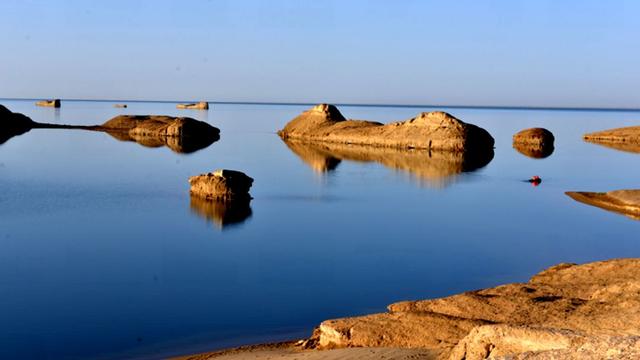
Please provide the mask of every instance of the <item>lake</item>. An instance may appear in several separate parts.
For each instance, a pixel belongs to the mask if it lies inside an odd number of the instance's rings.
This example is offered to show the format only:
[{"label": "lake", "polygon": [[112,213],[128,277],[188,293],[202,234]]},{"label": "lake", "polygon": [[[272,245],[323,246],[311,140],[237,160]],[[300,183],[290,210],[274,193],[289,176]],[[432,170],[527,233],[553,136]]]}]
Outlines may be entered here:
[{"label": "lake", "polygon": [[[0,358],[76,359],[99,358],[155,358],[254,343],[305,337],[324,319],[384,311],[391,302],[442,296],[504,283],[525,281],[534,273],[560,262],[586,262],[619,257],[640,257],[639,221],[579,203],[563,194],[567,191],[605,191],[640,187],[640,154],[622,152],[581,141],[585,132],[640,124],[640,112],[618,111],[442,108],[460,119],[487,129],[496,140],[495,153],[486,166],[460,173],[440,164],[438,156],[423,161],[410,155],[359,152],[358,156],[287,145],[274,133],[310,105],[213,104],[210,111],[177,110],[172,102],[129,102],[127,109],[116,109],[110,101],[63,101],[61,109],[35,107],[33,101],[0,100],[10,110],[23,113],[38,122],[92,125],[102,123],[118,114],[156,114],[191,116],[221,129],[220,140],[201,150],[187,154],[120,141],[104,133],[78,130],[36,129],[0,144],[0,313]],[[219,168],[241,170],[255,179],[250,208],[224,210],[190,198],[187,178]],[[511,147],[512,134],[529,127],[545,127],[556,135],[555,152],[545,160],[526,157]],[[407,119],[431,108],[338,106],[345,117],[386,122]],[[523,180],[538,174],[544,181],[536,188]]]}]

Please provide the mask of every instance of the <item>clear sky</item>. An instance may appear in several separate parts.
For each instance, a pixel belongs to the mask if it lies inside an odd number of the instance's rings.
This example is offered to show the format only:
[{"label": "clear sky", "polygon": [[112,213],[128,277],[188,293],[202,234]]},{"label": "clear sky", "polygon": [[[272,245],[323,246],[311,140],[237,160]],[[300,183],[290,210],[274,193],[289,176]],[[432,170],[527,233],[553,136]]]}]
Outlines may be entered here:
[{"label": "clear sky", "polygon": [[0,97],[170,100],[318,102],[353,103],[640,107],[640,1],[544,0],[519,1],[337,0],[190,0],[0,0]]}]

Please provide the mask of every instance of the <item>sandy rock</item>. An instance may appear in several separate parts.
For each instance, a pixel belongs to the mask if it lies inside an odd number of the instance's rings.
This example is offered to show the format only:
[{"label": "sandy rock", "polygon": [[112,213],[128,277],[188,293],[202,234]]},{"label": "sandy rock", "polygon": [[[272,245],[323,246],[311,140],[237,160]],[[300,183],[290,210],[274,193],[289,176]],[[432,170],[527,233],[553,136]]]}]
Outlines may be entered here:
[{"label": "sandy rock", "polygon": [[585,204],[594,206],[624,215],[635,220],[640,220],[640,189],[635,189],[631,190],[621,190],[606,192],[566,192],[566,194],[575,200]]},{"label": "sandy rock", "polygon": [[533,158],[545,158],[551,155],[554,150],[554,135],[549,130],[542,128],[531,128],[520,131],[513,136],[513,147],[519,152],[526,156]]},{"label": "sandy rock", "polygon": [[249,190],[253,184],[253,179],[241,172],[232,170],[220,169],[213,172],[188,178],[191,186],[191,195],[207,199],[228,201],[237,200],[243,200],[250,199]]},{"label": "sandy rock", "polygon": [[628,152],[640,153],[640,126],[634,126],[632,127],[626,127],[607,130],[585,134],[583,137],[584,141],[595,143],[615,149]]},{"label": "sandy rock", "polygon": [[54,99],[52,100],[44,100],[36,102],[37,107],[38,106],[45,107],[49,107],[60,108],[61,104],[61,101],[58,99]]},{"label": "sandy rock", "polygon": [[129,106],[126,104],[114,104],[114,108],[126,108]]},{"label": "sandy rock", "polygon": [[466,152],[432,151],[417,149],[403,149],[384,147],[378,147],[332,143],[309,142],[287,138],[283,140],[289,149],[297,155],[315,171],[321,173],[332,171],[344,160],[360,162],[376,162],[394,170],[405,171],[424,183],[436,187],[443,187],[455,181],[456,176],[464,172],[474,171],[487,165],[493,158],[493,150],[481,152]]},{"label": "sandy rock", "polygon": [[422,113],[412,119],[402,122],[391,123],[386,125],[376,122],[353,120],[346,120],[334,105],[320,104],[306,111],[288,123],[278,134],[284,139],[295,139],[331,143],[351,144],[409,149],[418,149],[452,151],[493,151],[494,140],[487,131],[474,125],[465,123],[444,112],[436,112]]},{"label": "sandy rock", "polygon": [[208,102],[200,102],[196,103],[180,104],[176,105],[177,110],[178,109],[189,109],[204,110],[208,110],[209,106]]},{"label": "sandy rock", "polygon": [[[390,305],[388,313],[325,321],[316,330],[310,342],[318,347],[383,346],[427,348],[440,351],[443,358],[461,353],[486,354],[488,344],[493,346],[496,355],[514,355],[524,351],[546,351],[572,348],[575,338],[597,341],[601,336],[626,337],[640,336],[640,259],[619,259],[581,265],[563,264],[549,268],[533,277],[529,282],[504,285],[488,289],[473,291],[438,299],[402,302]],[[471,329],[482,325],[509,325],[501,327]],[[462,342],[468,335],[474,335]],[[469,359],[485,357],[465,357]]]}]

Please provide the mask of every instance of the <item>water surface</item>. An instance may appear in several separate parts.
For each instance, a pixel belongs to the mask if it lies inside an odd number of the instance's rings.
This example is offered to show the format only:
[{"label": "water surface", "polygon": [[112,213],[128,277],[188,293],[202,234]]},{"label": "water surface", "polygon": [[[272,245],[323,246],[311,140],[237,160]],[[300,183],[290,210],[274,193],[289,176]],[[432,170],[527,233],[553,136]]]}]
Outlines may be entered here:
[{"label": "water surface", "polygon": [[[187,115],[219,127],[222,138],[203,150],[183,155],[165,147],[149,148],[133,142],[123,142],[102,133],[73,130],[36,129],[0,144],[0,323],[0,358],[78,359],[95,358],[150,358],[309,335],[313,327],[324,319],[380,311],[393,301],[434,297],[526,279],[534,273],[559,262],[585,262],[611,258],[640,256],[639,221],[575,202],[564,191],[602,191],[639,187],[640,155],[613,150],[581,141],[582,133],[640,123],[640,112],[491,109],[443,109],[463,120],[486,128],[496,139],[495,155],[483,164],[464,167],[458,159],[384,153],[355,149],[290,147],[274,133],[308,106],[215,104],[210,111],[175,110],[175,103],[130,102],[128,109],[115,109],[110,102],[65,101],[60,109],[36,108],[31,101],[4,100],[0,103],[39,122],[96,125],[118,114]],[[187,177],[218,168],[240,169],[255,179],[249,208],[222,209],[195,202],[189,197]],[[511,148],[511,135],[534,125],[547,128],[556,135],[555,153],[545,159],[530,159]],[[411,118],[423,108],[343,106],[339,108],[346,117],[386,122]],[[537,188],[523,181],[534,174],[544,178]]]}]

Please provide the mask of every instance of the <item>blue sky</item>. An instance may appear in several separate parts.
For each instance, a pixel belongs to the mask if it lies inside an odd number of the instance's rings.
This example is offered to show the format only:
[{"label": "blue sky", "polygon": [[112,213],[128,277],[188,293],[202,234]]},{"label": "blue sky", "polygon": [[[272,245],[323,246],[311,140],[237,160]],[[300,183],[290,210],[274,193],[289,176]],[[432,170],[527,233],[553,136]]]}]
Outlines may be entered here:
[{"label": "blue sky", "polygon": [[417,1],[360,1],[194,0],[190,1],[148,0],[59,1],[51,0],[1,0],[0,11],[0,97],[169,100],[256,101],[417,104],[506,105],[611,107],[640,107],[640,1],[541,0],[531,1]]}]

